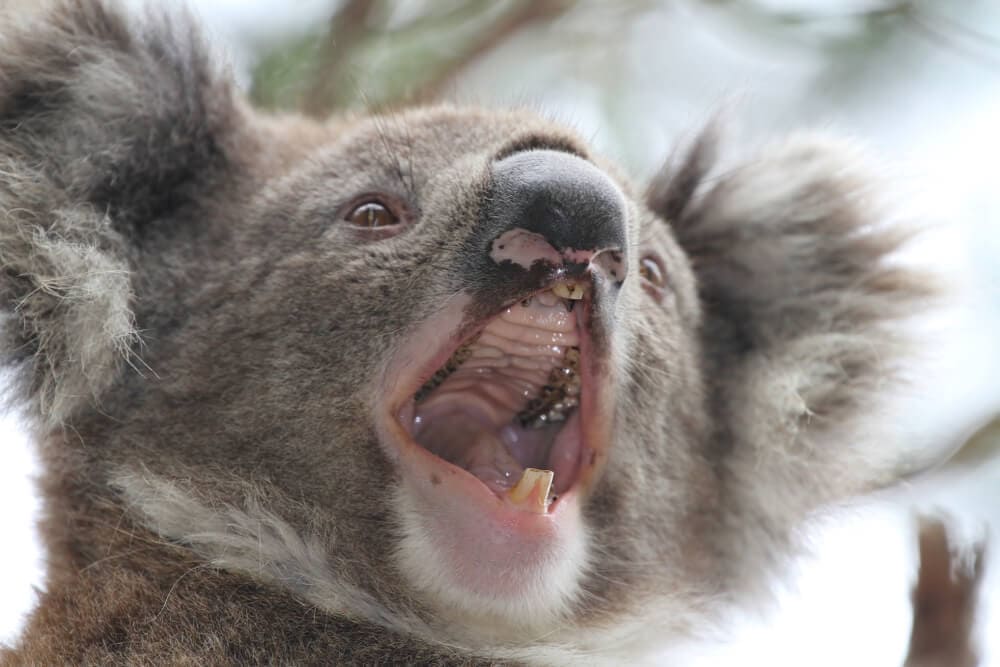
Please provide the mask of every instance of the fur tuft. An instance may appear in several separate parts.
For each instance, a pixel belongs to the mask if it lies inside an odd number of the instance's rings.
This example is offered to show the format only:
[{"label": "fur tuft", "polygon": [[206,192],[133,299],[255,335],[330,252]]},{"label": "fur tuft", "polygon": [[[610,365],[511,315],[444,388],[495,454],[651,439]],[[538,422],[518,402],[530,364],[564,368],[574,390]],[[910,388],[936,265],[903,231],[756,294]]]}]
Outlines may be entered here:
[{"label": "fur tuft", "polygon": [[[0,214],[0,299],[12,307],[12,314],[2,322],[2,349],[11,351],[8,359],[20,372],[21,394],[32,397],[31,409],[50,426],[62,423],[83,402],[95,400],[108,386],[120,364],[129,358],[138,339],[130,306],[131,292],[129,269],[116,249],[120,242],[117,234],[111,230],[107,219],[91,210],[68,207],[51,208],[40,201],[31,206],[32,215],[23,210],[4,207]],[[18,203],[24,205],[27,193],[37,182],[12,185],[9,180],[0,186],[0,207],[12,199],[11,190],[16,190]],[[38,211],[44,211],[44,219],[39,219]]]},{"label": "fur tuft", "polygon": [[807,514],[827,503],[889,484],[899,473],[900,461],[887,461],[885,440],[895,434],[882,423],[886,398],[900,378],[899,363],[910,346],[905,322],[937,295],[930,276],[895,263],[893,256],[910,235],[891,219],[877,194],[885,190],[856,147],[820,136],[800,135],[764,149],[757,157],[733,169],[719,169],[713,132],[705,135],[680,166],[662,176],[649,193],[649,202],[668,218],[695,271],[705,313],[703,332],[717,434],[715,455],[724,477],[730,543],[724,547],[742,567],[752,570],[772,560]]},{"label": "fur tuft", "polygon": [[0,68],[0,307],[13,313],[2,324],[3,349],[19,374],[21,396],[29,396],[30,410],[45,427],[61,424],[79,407],[99,398],[124,362],[139,367],[132,273],[136,250],[130,243],[177,232],[167,227],[189,199],[191,188],[202,187],[225,161],[221,144],[235,110],[230,88],[217,72],[186,18],[163,21],[155,31],[99,2],[42,3],[43,12],[20,6],[1,9]]}]

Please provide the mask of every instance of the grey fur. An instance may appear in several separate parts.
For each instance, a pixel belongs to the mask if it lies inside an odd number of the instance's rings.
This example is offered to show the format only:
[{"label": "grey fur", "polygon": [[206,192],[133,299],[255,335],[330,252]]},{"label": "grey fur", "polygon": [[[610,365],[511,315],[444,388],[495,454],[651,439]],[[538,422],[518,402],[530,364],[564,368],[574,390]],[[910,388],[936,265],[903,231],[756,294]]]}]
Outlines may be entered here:
[{"label": "grey fur", "polygon": [[[23,662],[147,663],[153,661],[341,662],[398,659],[424,662],[638,660],[658,642],[687,636],[733,601],[759,599],[796,544],[797,526],[822,506],[889,484],[908,470],[884,443],[879,408],[907,346],[898,323],[924,305],[931,291],[922,277],[887,261],[905,237],[885,223],[871,175],[854,150],[828,138],[805,135],[775,144],[733,169],[719,169],[711,132],[655,179],[644,202],[624,177],[570,132],[531,113],[442,107],[314,122],[294,116],[266,117],[246,108],[184,17],[132,19],[101,2],[55,2],[31,16],[0,18],[0,299],[8,310],[2,346],[19,378],[16,400],[27,403],[45,458],[51,567],[47,592],[10,659]],[[503,303],[503,288],[465,270],[492,156],[532,147],[572,151],[602,168],[629,197],[626,262],[635,277],[642,252],[662,257],[669,282],[661,303],[628,278],[609,317],[615,332],[608,343],[618,402],[611,456],[581,509],[580,553],[561,564],[567,585],[531,593],[511,606],[482,606],[470,597],[450,611],[414,577],[403,534],[419,524],[400,471],[375,438],[372,410],[388,362],[418,324],[464,293],[486,313]],[[351,199],[375,189],[407,202],[410,218],[405,232],[379,241],[358,235],[339,219]]]}]

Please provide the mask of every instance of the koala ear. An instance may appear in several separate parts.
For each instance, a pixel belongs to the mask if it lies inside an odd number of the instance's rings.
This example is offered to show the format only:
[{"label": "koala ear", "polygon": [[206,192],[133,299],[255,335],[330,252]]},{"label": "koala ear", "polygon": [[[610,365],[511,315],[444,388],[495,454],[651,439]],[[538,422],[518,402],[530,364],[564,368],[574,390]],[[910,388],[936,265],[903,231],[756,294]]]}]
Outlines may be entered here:
[{"label": "koala ear", "polygon": [[929,279],[890,258],[909,235],[890,225],[879,207],[878,187],[854,148],[819,136],[801,135],[765,149],[754,158],[737,165],[717,166],[715,133],[711,130],[699,139],[681,162],[662,171],[649,189],[648,205],[667,220],[694,267],[706,316],[703,331],[718,423],[725,424],[720,455],[727,458],[737,475],[745,470],[755,486],[781,481],[781,488],[794,487],[794,480],[808,480],[810,498],[834,497],[884,484],[899,473],[898,462],[878,441],[869,417],[878,410],[906,345],[901,320],[915,313],[933,293]]},{"label": "koala ear", "polygon": [[41,3],[43,9],[29,10],[22,2],[0,12],[0,295],[1,352],[15,365],[22,392],[49,425],[63,421],[82,401],[96,396],[106,387],[119,363],[130,358],[136,338],[130,304],[132,296],[131,265],[143,250],[183,233],[184,210],[226,173],[238,112],[231,87],[213,66],[191,23],[182,19],[159,20],[146,25],[100,2]]}]

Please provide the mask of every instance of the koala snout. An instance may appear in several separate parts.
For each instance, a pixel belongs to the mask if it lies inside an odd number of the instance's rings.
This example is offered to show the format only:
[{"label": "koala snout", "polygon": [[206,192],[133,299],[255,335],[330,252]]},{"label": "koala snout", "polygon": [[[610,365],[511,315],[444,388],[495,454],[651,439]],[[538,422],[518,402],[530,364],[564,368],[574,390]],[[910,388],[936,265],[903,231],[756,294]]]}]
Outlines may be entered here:
[{"label": "koala snout", "polygon": [[533,150],[516,153],[497,161],[491,166],[492,191],[486,207],[485,223],[489,228],[489,259],[496,265],[510,263],[528,271],[539,262],[567,277],[581,277],[590,272],[600,272],[611,282],[618,283],[625,279],[626,265],[623,258],[626,250],[626,205],[623,193],[609,177],[589,161],[568,153],[552,150]]}]

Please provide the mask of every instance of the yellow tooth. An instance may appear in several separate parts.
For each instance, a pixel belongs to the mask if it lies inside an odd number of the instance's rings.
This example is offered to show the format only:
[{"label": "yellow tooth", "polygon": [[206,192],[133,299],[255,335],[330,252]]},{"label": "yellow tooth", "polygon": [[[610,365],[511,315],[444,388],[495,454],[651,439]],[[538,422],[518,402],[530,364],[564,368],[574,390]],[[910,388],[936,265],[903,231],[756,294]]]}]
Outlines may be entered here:
[{"label": "yellow tooth", "polygon": [[562,282],[555,285],[551,291],[558,297],[571,300],[579,300],[583,299],[586,290],[584,284],[576,282]]},{"label": "yellow tooth", "polygon": [[515,486],[508,491],[508,498],[517,508],[537,514],[545,514],[548,504],[548,497],[554,476],[554,471],[531,468],[526,468],[521,478]]}]

